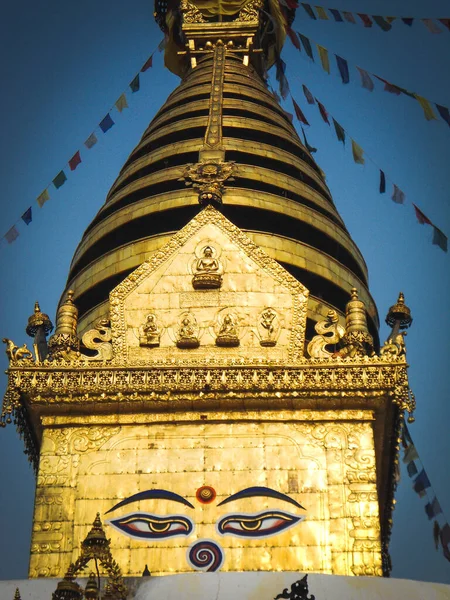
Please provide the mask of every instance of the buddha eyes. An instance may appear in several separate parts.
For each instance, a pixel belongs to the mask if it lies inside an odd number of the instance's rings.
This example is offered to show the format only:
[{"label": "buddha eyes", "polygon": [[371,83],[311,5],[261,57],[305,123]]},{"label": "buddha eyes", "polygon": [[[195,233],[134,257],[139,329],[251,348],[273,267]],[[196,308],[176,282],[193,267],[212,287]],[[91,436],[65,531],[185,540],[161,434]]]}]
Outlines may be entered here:
[{"label": "buddha eyes", "polygon": [[217,531],[222,535],[231,535],[243,537],[267,537],[278,533],[296,524],[303,518],[289,513],[278,511],[268,511],[261,513],[252,515],[248,514],[243,514],[229,515],[221,519],[217,524]]},{"label": "buddha eyes", "polygon": [[139,539],[161,539],[178,536],[187,536],[191,534],[194,528],[192,520],[187,517],[178,515],[162,517],[146,513],[132,513],[116,519],[112,519],[108,522],[117,529],[131,537]]}]

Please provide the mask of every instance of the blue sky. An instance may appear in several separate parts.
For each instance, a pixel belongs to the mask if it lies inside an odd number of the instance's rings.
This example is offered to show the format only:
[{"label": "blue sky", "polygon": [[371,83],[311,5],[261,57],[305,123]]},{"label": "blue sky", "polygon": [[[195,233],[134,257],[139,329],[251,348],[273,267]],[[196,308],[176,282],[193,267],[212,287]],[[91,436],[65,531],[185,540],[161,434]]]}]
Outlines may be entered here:
[{"label": "blue sky", "polygon": [[[339,211],[369,265],[370,287],[382,318],[402,290],[415,318],[407,338],[410,383],[417,399],[416,423],[409,428],[442,506],[450,519],[449,436],[450,403],[449,336],[450,256],[431,244],[431,228],[417,224],[411,202],[415,202],[432,221],[450,236],[450,127],[441,120],[427,122],[418,103],[405,96],[398,97],[384,92],[379,82],[373,93],[361,88],[355,65],[450,108],[450,31],[434,36],[418,21],[410,28],[397,21],[390,32],[332,21],[311,21],[300,7],[294,28],[330,50],[331,76],[323,72],[317,57],[314,64],[288,42],[283,55],[292,92],[312,126],[306,130],[310,144],[319,148],[315,158],[323,170]],[[2,118],[1,153],[1,235],[32,205],[34,222],[28,227],[19,225],[20,236],[14,244],[0,247],[1,312],[0,334],[20,344],[27,340],[24,328],[37,298],[52,318],[65,283],[72,254],[131,150],[178,80],[163,68],[162,55],[155,54],[154,68],[141,76],[141,91],[129,98],[130,108],[120,115],[114,109],[111,114],[116,124],[91,151],[82,150],[82,164],[41,210],[34,200],[80,147],[124,90],[162,37],[154,21],[151,1],[135,0],[127,3],[81,0],[71,4],[48,0],[40,4],[27,0],[4,6],[0,30],[0,62],[3,85],[0,104]],[[0,516],[2,536],[0,547],[0,579],[26,577],[34,495],[34,477],[12,426],[0,431]],[[431,528],[424,511],[424,502],[414,494],[405,471],[398,489],[391,549],[395,577],[412,578],[450,583],[450,564],[434,549]],[[444,0],[425,3],[399,1],[339,0],[332,8],[376,14],[423,17],[450,17],[450,8]],[[368,159],[364,166],[354,164],[348,144],[345,149],[336,139],[333,129],[323,122],[316,107],[307,105],[300,87],[303,82],[387,176],[387,193],[378,195],[378,169]],[[341,84],[332,52],[349,60],[351,83]],[[398,206],[389,199],[393,181],[406,193],[406,206]],[[2,368],[7,368],[6,356],[0,356]],[[389,332],[382,324],[381,339]]]}]

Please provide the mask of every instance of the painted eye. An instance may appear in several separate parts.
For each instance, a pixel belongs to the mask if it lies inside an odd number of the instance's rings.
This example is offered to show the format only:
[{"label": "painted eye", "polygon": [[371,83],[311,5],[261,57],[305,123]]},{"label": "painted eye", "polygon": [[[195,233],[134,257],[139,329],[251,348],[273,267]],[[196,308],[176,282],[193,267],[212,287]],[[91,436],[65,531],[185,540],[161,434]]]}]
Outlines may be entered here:
[{"label": "painted eye", "polygon": [[303,519],[304,517],[280,511],[269,511],[253,515],[249,514],[230,514],[220,520],[217,524],[217,530],[220,535],[233,535],[243,537],[267,537],[278,533],[286,529],[295,525]]},{"label": "painted eye", "polygon": [[112,519],[108,522],[121,532],[135,539],[164,539],[169,537],[182,536],[187,536],[191,534],[194,528],[193,521],[187,517],[179,515],[172,515],[165,517],[161,517],[146,513],[132,513],[116,519]]}]

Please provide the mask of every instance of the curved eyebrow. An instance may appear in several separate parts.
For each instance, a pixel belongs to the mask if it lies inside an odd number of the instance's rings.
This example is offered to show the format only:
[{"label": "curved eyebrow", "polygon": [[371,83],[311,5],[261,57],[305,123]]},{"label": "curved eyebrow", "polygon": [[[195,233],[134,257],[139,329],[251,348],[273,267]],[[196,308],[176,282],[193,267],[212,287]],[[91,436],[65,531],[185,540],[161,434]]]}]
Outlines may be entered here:
[{"label": "curved eyebrow", "polygon": [[267,487],[250,487],[245,489],[230,496],[217,505],[220,506],[233,501],[243,498],[262,496],[267,497],[271,497],[283,500],[292,504],[304,510],[304,507],[300,505],[297,501],[290,497],[282,493]]},{"label": "curved eyebrow", "polygon": [[187,500],[181,496],[175,493],[166,490],[158,489],[153,490],[149,490],[137,493],[121,501],[106,512],[105,514],[108,514],[116,509],[129,504],[135,502],[142,500],[151,499],[164,499],[169,500],[183,504],[191,508],[195,507]]}]

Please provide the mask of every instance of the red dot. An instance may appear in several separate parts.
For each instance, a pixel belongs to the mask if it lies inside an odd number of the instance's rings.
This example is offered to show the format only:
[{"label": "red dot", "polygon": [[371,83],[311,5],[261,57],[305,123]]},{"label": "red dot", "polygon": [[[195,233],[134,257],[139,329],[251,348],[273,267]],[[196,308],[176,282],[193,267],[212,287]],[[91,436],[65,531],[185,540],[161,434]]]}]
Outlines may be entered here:
[{"label": "red dot", "polygon": [[216,497],[216,492],[213,487],[207,486],[203,486],[198,489],[196,493],[196,497],[198,501],[204,504],[208,504],[214,501]]}]

